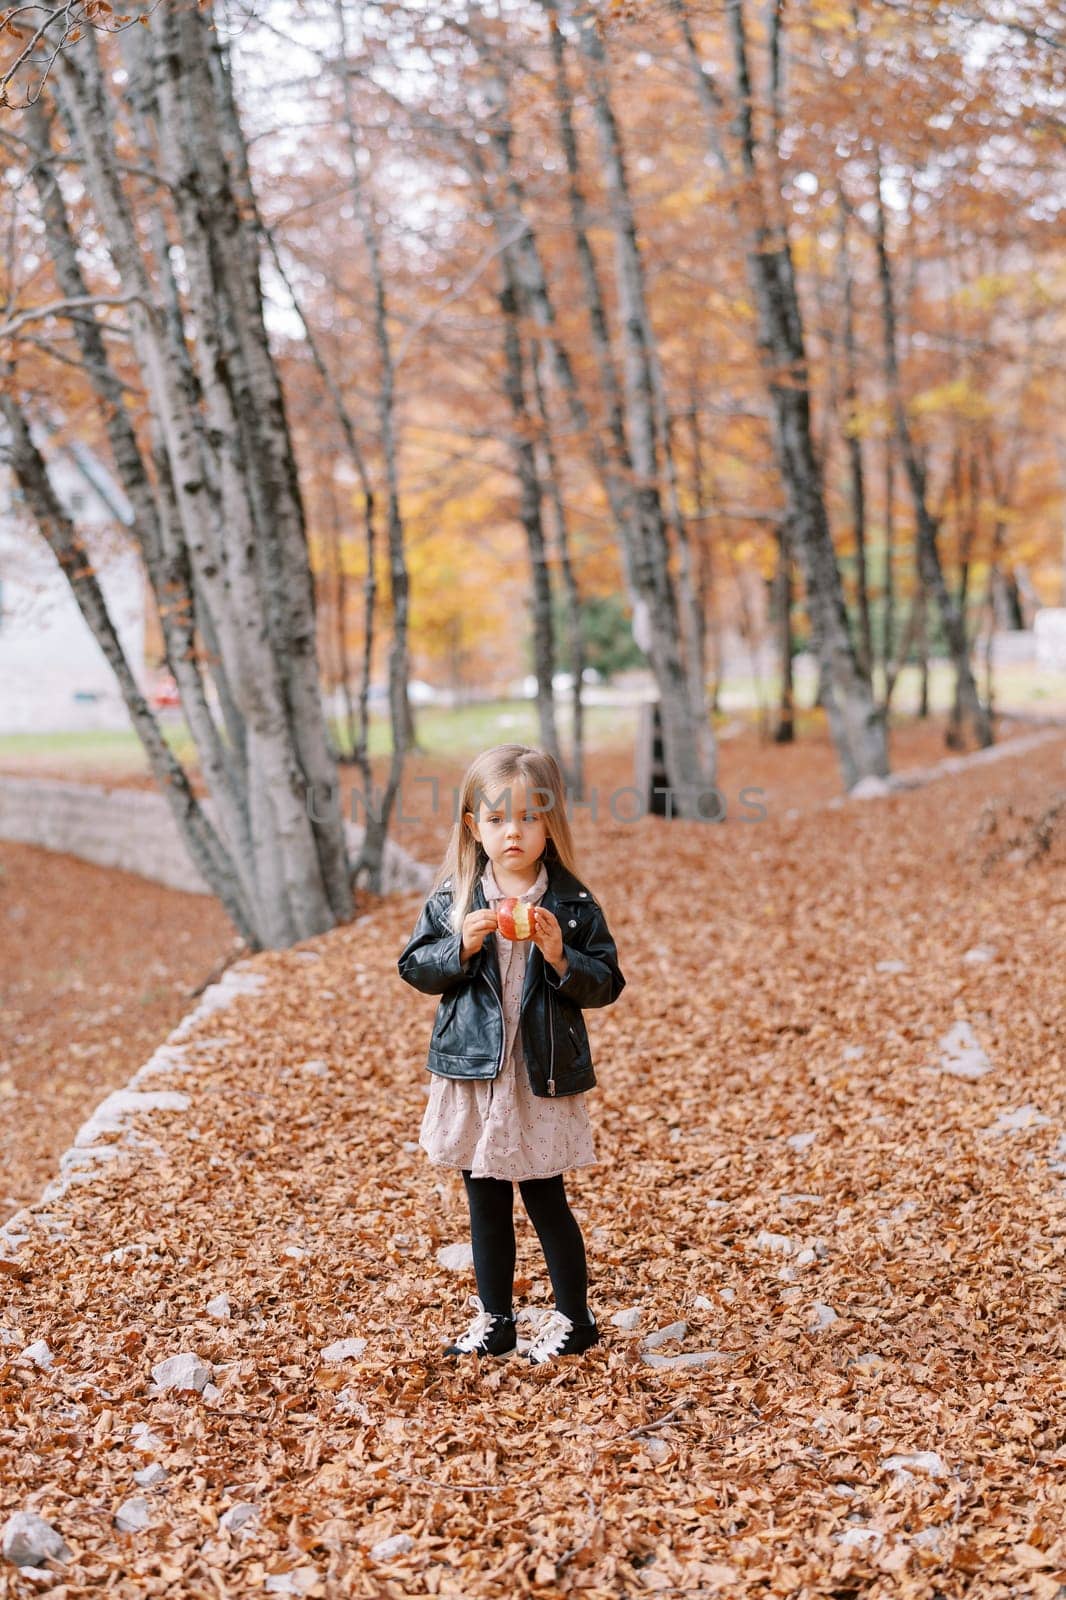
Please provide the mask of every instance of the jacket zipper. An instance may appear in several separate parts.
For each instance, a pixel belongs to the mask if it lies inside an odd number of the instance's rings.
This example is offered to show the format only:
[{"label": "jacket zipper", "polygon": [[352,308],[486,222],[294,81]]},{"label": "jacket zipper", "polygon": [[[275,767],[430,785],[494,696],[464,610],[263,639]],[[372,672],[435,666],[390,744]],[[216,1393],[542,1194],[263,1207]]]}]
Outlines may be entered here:
[{"label": "jacket zipper", "polygon": [[555,1096],[556,1092],[554,1073],[554,1035],[553,1014],[550,994],[548,994],[547,999],[551,1053],[550,1058],[549,1081],[549,1095]]}]

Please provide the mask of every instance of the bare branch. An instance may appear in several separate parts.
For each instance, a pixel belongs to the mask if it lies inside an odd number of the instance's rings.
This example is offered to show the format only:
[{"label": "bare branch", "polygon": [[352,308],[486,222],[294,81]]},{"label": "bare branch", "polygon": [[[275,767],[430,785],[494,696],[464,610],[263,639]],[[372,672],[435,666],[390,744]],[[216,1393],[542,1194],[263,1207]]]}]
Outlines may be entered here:
[{"label": "bare branch", "polygon": [[28,308],[0,325],[0,338],[10,338],[28,323],[59,315],[65,316],[75,311],[104,306],[121,306],[135,302],[146,303],[140,294],[128,294],[123,296],[88,296],[59,300],[40,306]]}]

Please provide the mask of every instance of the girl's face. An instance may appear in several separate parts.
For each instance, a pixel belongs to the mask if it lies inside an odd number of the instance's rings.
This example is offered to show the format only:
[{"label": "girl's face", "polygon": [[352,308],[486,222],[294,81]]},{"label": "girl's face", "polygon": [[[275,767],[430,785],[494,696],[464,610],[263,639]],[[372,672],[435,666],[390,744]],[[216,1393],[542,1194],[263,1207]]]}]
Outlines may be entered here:
[{"label": "girl's face", "polygon": [[524,779],[517,778],[508,785],[504,785],[497,806],[489,806],[484,798],[480,798],[478,819],[471,811],[464,812],[464,822],[482,843],[493,866],[500,866],[512,872],[520,873],[534,867],[546,847],[547,835],[543,810],[527,809],[529,803]]}]

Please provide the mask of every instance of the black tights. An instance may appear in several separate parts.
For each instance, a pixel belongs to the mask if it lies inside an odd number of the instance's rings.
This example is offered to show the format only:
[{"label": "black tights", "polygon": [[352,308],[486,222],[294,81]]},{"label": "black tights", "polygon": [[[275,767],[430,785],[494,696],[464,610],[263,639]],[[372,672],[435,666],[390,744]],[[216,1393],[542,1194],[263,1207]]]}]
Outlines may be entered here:
[{"label": "black tights", "polygon": [[[550,1177],[519,1181],[523,1202],[537,1233],[545,1257],[558,1309],[575,1322],[588,1323],[586,1254],[581,1229],[568,1204],[562,1173]],[[469,1170],[461,1170],[469,1202],[473,1256],[479,1296],[486,1310],[499,1314],[511,1315],[516,1252],[513,1212],[513,1182],[489,1177],[472,1177]]]}]

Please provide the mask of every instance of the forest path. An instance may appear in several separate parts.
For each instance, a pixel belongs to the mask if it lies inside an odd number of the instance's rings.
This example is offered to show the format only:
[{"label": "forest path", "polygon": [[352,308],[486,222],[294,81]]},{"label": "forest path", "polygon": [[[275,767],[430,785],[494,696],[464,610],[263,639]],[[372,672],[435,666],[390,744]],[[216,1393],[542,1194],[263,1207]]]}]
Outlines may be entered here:
[{"label": "forest path", "polygon": [[[13,1512],[39,1512],[67,1542],[64,1597],[114,1582],[116,1593],[452,1595],[827,1592],[962,1596],[980,1571],[983,1594],[1054,1595],[1066,1564],[1061,1289],[1066,1233],[1066,994],[1066,834],[1033,860],[1010,837],[1066,787],[1066,734],[999,762],[882,799],[716,826],[576,817],[582,875],[605,904],[628,986],[616,1006],[588,1016],[599,1082],[590,1102],[601,1162],[567,1179],[586,1238],[602,1346],[559,1367],[446,1365],[436,1352],[466,1319],[473,1272],[438,1256],[469,1237],[460,1177],[430,1168],[416,1145],[433,1002],[400,982],[395,961],[419,910],[417,895],[374,902],[367,917],[297,950],[258,954],[234,976],[254,986],[198,1020],[135,1086],[171,1097],[126,1126],[143,1140],[31,1213],[30,1232],[0,1267],[0,1373],[7,1407],[0,1442],[0,1528]],[[518,1303],[539,1311],[552,1301],[533,1230],[518,1204]],[[200,1359],[195,1390],[158,1389],[152,1368],[185,1351]],[[0,1562],[0,1594],[30,1592]]]}]

